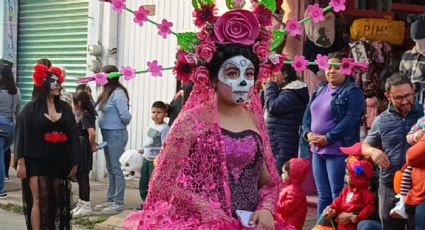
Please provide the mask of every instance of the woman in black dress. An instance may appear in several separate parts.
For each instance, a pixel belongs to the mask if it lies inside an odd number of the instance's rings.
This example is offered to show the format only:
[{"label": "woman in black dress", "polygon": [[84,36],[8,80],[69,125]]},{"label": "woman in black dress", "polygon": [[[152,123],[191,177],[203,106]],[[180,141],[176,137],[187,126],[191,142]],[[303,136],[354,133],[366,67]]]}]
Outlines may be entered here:
[{"label": "woman in black dress", "polygon": [[73,98],[75,116],[77,123],[77,130],[80,146],[80,162],[78,162],[78,171],[76,176],[79,187],[79,201],[76,207],[72,211],[73,217],[90,215],[92,212],[90,201],[90,194],[89,173],[92,169],[93,157],[93,152],[97,151],[95,123],[95,115],[94,108],[91,101],[90,95],[85,91],[80,91],[75,94]]},{"label": "woman in black dress", "polygon": [[16,146],[15,150],[17,154],[17,175],[22,181],[23,200],[24,212],[28,229],[38,230],[43,229],[70,229],[70,198],[71,200],[69,177],[76,174],[77,168],[79,146],[77,139],[77,132],[75,119],[70,106],[59,99],[60,89],[64,79],[62,72],[59,68],[37,65],[34,69],[33,80],[35,84],[32,101],[28,102],[19,114],[17,122]]}]

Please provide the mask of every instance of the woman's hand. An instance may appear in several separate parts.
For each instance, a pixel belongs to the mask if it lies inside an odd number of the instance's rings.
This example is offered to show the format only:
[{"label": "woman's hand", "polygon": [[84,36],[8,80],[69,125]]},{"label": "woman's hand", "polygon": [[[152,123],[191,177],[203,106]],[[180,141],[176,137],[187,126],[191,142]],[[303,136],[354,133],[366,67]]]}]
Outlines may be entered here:
[{"label": "woman's hand", "polygon": [[327,145],[327,139],[325,135],[317,135],[315,141],[314,139],[314,144],[321,148],[326,147]]},{"label": "woman's hand", "polygon": [[76,174],[78,169],[78,165],[74,165],[71,170],[68,176],[69,177],[74,177]]},{"label": "woman's hand", "polygon": [[17,170],[17,176],[18,178],[24,180],[22,179],[26,179],[27,175],[26,177],[26,173],[25,160],[24,159],[20,159],[19,161],[18,159]]},{"label": "woman's hand", "polygon": [[269,230],[274,230],[275,228],[275,223],[274,218],[272,214],[269,210],[257,210],[259,211],[255,211],[251,218],[249,222],[250,225],[255,225],[256,227],[257,228]]}]

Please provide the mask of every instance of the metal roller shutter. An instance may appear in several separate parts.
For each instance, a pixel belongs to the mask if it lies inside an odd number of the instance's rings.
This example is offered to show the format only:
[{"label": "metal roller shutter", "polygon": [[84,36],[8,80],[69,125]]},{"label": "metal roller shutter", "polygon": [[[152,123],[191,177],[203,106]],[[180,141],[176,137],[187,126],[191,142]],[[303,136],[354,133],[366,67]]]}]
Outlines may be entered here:
[{"label": "metal roller shutter", "polygon": [[66,80],[64,85],[67,91],[74,91],[77,79],[86,75],[87,46],[88,26],[88,14],[89,0],[19,0],[18,27],[18,63],[17,67],[18,85],[21,91],[23,101],[26,102],[30,100],[33,87],[32,77],[34,62],[41,58],[47,58],[51,60],[54,66],[59,66],[65,68],[67,72]]}]

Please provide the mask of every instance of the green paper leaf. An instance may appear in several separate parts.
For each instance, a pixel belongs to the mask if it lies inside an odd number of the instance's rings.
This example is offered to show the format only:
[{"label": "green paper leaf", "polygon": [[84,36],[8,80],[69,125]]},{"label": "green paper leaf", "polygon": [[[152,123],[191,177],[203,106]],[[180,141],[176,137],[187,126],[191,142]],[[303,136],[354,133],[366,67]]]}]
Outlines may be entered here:
[{"label": "green paper leaf", "polygon": [[192,5],[196,11],[197,10],[199,9],[198,0],[192,0]]},{"label": "green paper leaf", "polygon": [[273,42],[271,48],[271,50],[275,50],[284,40],[286,36],[286,31],[274,31],[273,34]]},{"label": "green paper leaf", "polygon": [[199,42],[196,33],[192,32],[188,32],[184,33],[179,33],[177,34],[178,44],[183,50],[188,52],[192,52],[194,51],[196,46]]},{"label": "green paper leaf", "polygon": [[261,0],[261,2],[260,3],[270,10],[273,14],[276,10],[276,1],[274,0]]},{"label": "green paper leaf", "polygon": [[231,0],[226,0],[226,5],[228,9],[232,9],[233,7],[233,2],[235,1]]}]

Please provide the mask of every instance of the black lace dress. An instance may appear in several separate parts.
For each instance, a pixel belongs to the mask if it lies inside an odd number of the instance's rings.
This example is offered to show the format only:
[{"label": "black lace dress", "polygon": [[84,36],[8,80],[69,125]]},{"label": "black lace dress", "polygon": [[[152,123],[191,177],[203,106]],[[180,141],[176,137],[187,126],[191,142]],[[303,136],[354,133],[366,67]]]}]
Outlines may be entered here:
[{"label": "black lace dress", "polygon": [[78,145],[75,119],[69,105],[62,102],[57,103],[58,111],[61,115],[60,119],[54,122],[50,120],[44,115],[47,111],[33,102],[29,102],[23,109],[18,117],[17,124],[16,145],[15,149],[18,159],[24,158],[25,162],[27,179],[22,180],[23,204],[28,229],[31,229],[31,212],[33,205],[33,199],[30,184],[30,180],[36,180],[39,192],[40,206],[41,229],[71,229],[70,219],[71,188],[68,176],[72,167],[78,160]]}]

